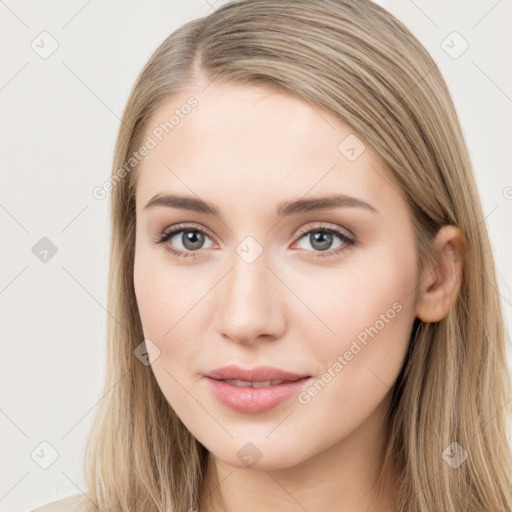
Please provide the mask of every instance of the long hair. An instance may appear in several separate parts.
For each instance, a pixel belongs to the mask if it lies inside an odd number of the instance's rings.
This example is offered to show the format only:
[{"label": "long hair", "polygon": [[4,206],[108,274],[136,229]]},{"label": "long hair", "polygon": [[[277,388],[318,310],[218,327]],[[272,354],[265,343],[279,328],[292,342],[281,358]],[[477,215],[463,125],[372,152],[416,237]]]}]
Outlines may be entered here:
[{"label": "long hair", "polygon": [[[506,338],[493,258],[472,167],[454,105],[438,67],[422,45],[399,20],[370,0],[245,0],[228,2],[207,16],[188,22],[175,31],[157,48],[135,82],[123,114],[116,145],[111,178],[111,237],[107,366],[104,393],[86,445],[85,470],[90,510],[124,512],[187,511],[196,501],[205,473],[208,453],[181,422],[161,392],[150,368],[133,355],[144,339],[134,291],[135,196],[137,165],[126,167],[135,152],[144,142],[150,117],[165,102],[188,86],[213,82],[267,86],[290,93],[314,107],[334,115],[367,141],[391,170],[402,189],[414,223],[417,252],[422,269],[432,256],[432,239],[441,227],[450,223],[460,228],[466,240],[461,289],[447,316],[438,322],[424,323],[416,319],[407,355],[393,389],[393,399],[388,412],[386,453],[382,474],[390,468],[393,460],[399,461],[399,512],[503,512],[512,510],[511,452],[507,439],[507,421],[510,415],[510,384],[506,358]],[[450,464],[455,454],[460,463]]]}]

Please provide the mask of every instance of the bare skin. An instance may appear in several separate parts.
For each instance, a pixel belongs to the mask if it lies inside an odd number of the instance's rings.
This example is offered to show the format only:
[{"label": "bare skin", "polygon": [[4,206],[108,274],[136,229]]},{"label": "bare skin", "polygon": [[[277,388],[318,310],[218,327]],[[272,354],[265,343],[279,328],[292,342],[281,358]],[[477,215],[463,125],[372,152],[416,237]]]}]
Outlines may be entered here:
[{"label": "bare skin", "polygon": [[[264,88],[212,83],[202,92],[202,86],[184,91],[161,107],[150,121],[150,129],[167,120],[192,95],[199,102],[142,161],[136,189],[137,220],[134,283],[145,336],[161,351],[151,366],[162,392],[188,429],[210,451],[207,482],[213,485],[215,474],[221,484],[212,494],[202,487],[199,511],[303,511],[392,512],[396,503],[396,475],[387,475],[384,502],[376,502],[375,487],[384,446],[384,422],[392,388],[405,356],[415,317],[431,323],[445,317],[460,287],[461,265],[462,235],[454,226],[443,227],[436,240],[439,259],[420,275],[411,215],[397,183],[388,169],[368,144],[354,160],[353,129],[293,96]],[[228,363],[248,368],[263,364],[311,376],[310,385],[298,395],[263,413],[243,413],[227,407],[212,394],[204,374]],[[371,208],[351,204],[278,216],[275,211],[281,202],[329,196],[341,193],[366,202]],[[144,208],[153,197],[171,194],[207,201],[219,210],[220,216],[161,205]],[[192,244],[182,230],[163,243],[154,243],[163,230],[180,223],[197,235]],[[249,466],[238,453],[249,445],[257,462]],[[311,384],[321,379],[325,384],[320,391],[311,390]],[[259,255],[250,262],[239,254]],[[329,238],[325,228],[340,231]]]}]

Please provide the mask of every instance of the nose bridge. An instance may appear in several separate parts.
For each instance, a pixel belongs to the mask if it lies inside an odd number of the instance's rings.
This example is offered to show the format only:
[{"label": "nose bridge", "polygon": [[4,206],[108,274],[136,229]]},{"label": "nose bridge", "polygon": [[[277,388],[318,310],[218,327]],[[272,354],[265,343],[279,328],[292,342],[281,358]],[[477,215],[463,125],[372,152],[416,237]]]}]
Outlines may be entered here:
[{"label": "nose bridge", "polygon": [[279,293],[277,279],[267,267],[268,261],[265,253],[255,254],[255,248],[250,241],[248,245],[240,244],[231,261],[232,267],[221,288],[219,300],[219,309],[217,317],[217,328],[220,333],[236,341],[243,342],[249,342],[264,334],[268,336],[278,336],[285,323],[279,303]]}]

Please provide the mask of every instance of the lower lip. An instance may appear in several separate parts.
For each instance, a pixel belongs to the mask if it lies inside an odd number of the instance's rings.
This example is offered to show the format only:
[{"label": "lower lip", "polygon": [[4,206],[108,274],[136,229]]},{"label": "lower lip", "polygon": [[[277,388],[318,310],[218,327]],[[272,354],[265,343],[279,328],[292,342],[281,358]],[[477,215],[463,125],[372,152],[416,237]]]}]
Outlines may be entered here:
[{"label": "lower lip", "polygon": [[244,387],[240,387],[218,380],[207,378],[211,390],[221,403],[239,412],[246,413],[259,413],[264,412],[273,408],[296,395],[310,378],[307,377],[291,382],[284,382],[278,385],[260,388]]}]

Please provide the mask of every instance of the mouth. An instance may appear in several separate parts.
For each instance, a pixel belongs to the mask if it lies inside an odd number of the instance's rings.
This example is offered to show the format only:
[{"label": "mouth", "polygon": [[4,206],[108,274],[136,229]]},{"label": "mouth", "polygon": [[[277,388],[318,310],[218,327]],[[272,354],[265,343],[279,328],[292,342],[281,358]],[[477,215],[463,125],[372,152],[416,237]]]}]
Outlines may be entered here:
[{"label": "mouth", "polygon": [[[205,376],[211,393],[221,404],[237,412],[254,414],[268,411],[287,402],[304,388],[311,379],[309,375],[300,375],[269,368],[260,368],[245,371],[238,368],[225,368]],[[254,377],[255,374],[265,375],[264,379]],[[273,373],[274,378],[269,378],[269,373]],[[237,373],[238,378],[234,378],[233,373]],[[243,373],[245,378],[240,378]],[[246,376],[253,375],[253,377]]]},{"label": "mouth", "polygon": [[228,365],[211,371],[205,376],[213,379],[225,381],[237,386],[254,387],[266,387],[280,384],[284,382],[293,382],[300,379],[311,376],[304,373],[297,373],[275,367],[265,366],[258,366],[246,369],[236,365]]},{"label": "mouth", "polygon": [[244,387],[261,388],[272,387],[280,385],[284,383],[297,382],[295,381],[301,380],[300,378],[292,380],[277,380],[255,381],[244,380],[232,379],[214,379],[238,387]]}]

